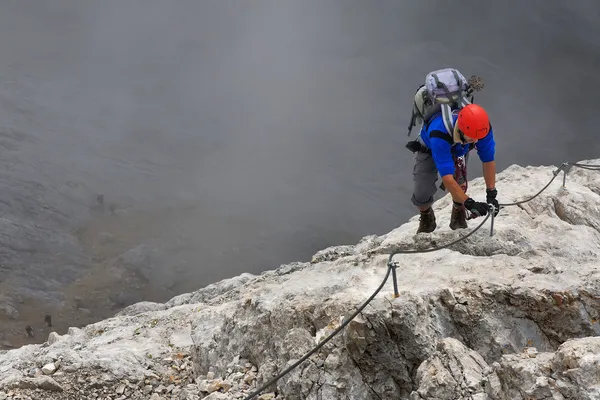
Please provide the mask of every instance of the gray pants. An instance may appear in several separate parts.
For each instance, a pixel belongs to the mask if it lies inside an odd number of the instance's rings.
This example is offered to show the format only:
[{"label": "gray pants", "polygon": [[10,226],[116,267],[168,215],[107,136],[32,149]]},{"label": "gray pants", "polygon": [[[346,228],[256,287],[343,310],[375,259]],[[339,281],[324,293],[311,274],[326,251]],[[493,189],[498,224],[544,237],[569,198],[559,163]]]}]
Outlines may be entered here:
[{"label": "gray pants", "polygon": [[[414,185],[413,194],[411,200],[414,205],[418,207],[426,207],[431,205],[434,201],[433,197],[437,190],[438,170],[431,154],[420,152],[415,152],[415,163],[413,169],[413,175]],[[467,153],[464,158],[465,166],[467,165],[469,153]],[[462,186],[464,182],[458,182]],[[455,180],[457,177],[455,171]]]}]

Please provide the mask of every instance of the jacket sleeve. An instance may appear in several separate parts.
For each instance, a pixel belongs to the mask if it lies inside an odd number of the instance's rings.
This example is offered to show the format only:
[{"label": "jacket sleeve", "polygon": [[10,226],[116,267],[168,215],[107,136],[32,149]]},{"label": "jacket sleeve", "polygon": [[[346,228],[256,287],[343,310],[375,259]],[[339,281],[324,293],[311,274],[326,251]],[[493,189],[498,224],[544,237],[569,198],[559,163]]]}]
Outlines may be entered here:
[{"label": "jacket sleeve", "polygon": [[487,162],[494,161],[495,157],[495,142],[493,134],[493,129],[490,129],[489,134],[484,138],[478,141],[476,145],[478,155],[482,163],[483,162]]}]

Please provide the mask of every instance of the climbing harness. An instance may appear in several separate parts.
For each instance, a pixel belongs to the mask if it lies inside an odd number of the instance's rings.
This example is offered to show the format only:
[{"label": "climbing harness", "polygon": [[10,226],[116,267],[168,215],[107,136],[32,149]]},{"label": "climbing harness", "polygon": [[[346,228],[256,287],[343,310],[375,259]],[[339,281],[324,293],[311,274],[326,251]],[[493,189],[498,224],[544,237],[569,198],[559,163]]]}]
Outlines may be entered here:
[{"label": "climbing harness", "polygon": [[[305,355],[275,377],[243,399],[244,400],[249,400],[257,396],[264,390],[275,383],[299,365],[316,352],[334,337],[356,317],[375,297],[381,290],[387,281],[391,273],[393,281],[394,294],[394,298],[399,297],[399,293],[396,273],[396,269],[399,265],[393,261],[393,257],[398,254],[413,254],[434,252],[451,246],[463,241],[475,233],[484,225],[487,220],[491,218],[490,236],[493,236],[493,232],[495,213],[495,207],[489,203],[489,211],[481,223],[468,233],[444,245],[422,250],[395,250],[389,255],[387,264],[388,268],[385,276],[379,286],[371,296],[351,315],[347,318],[329,335]],[[566,177],[571,168],[574,167],[595,171],[600,171],[600,165],[594,165],[564,162],[557,170],[553,171],[553,177],[540,191],[528,199],[511,203],[504,203],[498,204],[500,208],[522,204],[531,201],[548,188],[561,171],[564,173],[563,180],[563,188],[566,182]]]}]

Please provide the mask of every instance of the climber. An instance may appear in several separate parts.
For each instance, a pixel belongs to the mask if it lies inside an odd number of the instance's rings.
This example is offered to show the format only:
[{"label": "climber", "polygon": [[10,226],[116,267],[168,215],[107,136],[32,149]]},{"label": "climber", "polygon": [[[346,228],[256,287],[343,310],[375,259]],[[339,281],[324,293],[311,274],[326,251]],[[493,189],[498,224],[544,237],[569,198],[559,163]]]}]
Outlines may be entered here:
[{"label": "climber", "polygon": [[[413,171],[414,183],[412,202],[420,211],[420,222],[417,233],[434,231],[437,227],[436,220],[432,206],[437,189],[438,171],[442,179],[441,189],[447,188],[453,199],[453,206],[449,225],[451,229],[467,228],[466,208],[473,217],[486,215],[489,209],[488,203],[494,205],[496,216],[500,205],[496,199],[497,192],[495,188],[495,143],[488,115],[484,108],[476,104],[469,104],[460,109],[454,109],[451,114],[453,127],[452,134],[446,129],[441,111],[431,117],[422,128],[418,138],[422,148],[416,152]],[[467,195],[467,164],[469,153],[473,148],[477,149],[478,155],[483,165],[483,176],[485,181],[487,198],[485,203],[476,201]]]}]

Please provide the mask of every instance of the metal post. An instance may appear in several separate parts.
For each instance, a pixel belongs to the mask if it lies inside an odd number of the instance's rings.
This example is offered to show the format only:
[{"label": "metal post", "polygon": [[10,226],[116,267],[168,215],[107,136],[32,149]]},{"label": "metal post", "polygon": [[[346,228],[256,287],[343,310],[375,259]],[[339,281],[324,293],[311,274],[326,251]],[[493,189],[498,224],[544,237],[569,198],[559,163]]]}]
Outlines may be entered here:
[{"label": "metal post", "polygon": [[566,183],[566,179],[567,175],[570,170],[572,166],[567,163],[563,163],[563,168],[562,168],[564,173],[563,178],[563,188],[565,188]]},{"label": "metal post", "polygon": [[396,265],[392,263],[390,263],[390,268],[392,269],[392,273],[394,292],[394,298],[400,297],[399,296],[397,281],[396,270]]},{"label": "metal post", "polygon": [[495,210],[495,206],[491,205],[491,222],[490,233],[490,237],[494,236],[493,235],[494,226]]}]

